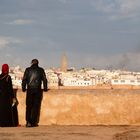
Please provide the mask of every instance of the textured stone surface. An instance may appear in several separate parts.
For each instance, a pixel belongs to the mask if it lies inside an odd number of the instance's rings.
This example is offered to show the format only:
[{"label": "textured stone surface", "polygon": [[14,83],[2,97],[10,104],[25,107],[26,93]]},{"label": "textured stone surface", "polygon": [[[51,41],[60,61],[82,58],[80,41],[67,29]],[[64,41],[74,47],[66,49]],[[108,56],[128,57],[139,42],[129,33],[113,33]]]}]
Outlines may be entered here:
[{"label": "textured stone surface", "polygon": [[0,140],[140,140],[140,127],[138,126],[61,126],[52,125],[50,126],[41,126],[37,127],[27,128],[23,126],[19,127],[12,127],[4,128],[0,128]]},{"label": "textured stone surface", "polygon": [[[140,123],[140,90],[117,89],[111,90],[110,89],[104,90],[81,90],[77,89],[79,90],[51,90],[45,93],[43,98],[41,111],[40,122],[41,125],[50,125],[54,124],[61,125],[139,125]],[[25,96],[26,94],[18,90],[17,94],[19,102],[18,110],[19,114],[19,118],[20,124],[25,124]]]},{"label": "textured stone surface", "polygon": [[57,126],[53,125],[51,126],[42,126],[30,128],[27,128],[23,126],[19,127],[12,127],[4,128],[0,128],[0,139],[3,140],[140,140],[140,127],[138,126]]}]

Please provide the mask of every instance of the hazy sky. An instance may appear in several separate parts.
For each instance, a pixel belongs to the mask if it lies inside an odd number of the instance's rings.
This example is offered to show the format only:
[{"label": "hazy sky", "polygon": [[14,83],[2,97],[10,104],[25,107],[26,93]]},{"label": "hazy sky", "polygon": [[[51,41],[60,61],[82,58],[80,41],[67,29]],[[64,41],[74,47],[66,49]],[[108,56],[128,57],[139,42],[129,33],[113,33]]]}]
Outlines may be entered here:
[{"label": "hazy sky", "polygon": [[140,0],[0,0],[0,64],[4,63],[8,63],[12,66],[21,65],[19,66],[25,67],[29,66],[31,59],[38,58],[40,62],[40,66],[47,68],[52,67],[58,67],[60,64],[61,58],[64,53],[67,55],[69,67],[73,66],[77,68],[84,67],[94,67],[98,69],[102,68],[103,69],[111,68],[116,69],[122,69],[122,68],[135,71],[140,71]]}]

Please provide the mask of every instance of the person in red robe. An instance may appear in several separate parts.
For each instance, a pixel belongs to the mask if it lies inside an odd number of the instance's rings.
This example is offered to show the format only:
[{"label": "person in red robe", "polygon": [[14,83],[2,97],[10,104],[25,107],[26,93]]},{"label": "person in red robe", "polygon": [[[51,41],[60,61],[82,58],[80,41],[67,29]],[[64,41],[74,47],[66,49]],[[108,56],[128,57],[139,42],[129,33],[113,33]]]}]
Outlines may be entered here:
[{"label": "person in red robe", "polygon": [[0,127],[8,127],[17,126],[17,123],[16,125],[15,120],[13,112],[13,107],[16,101],[16,100],[12,84],[11,76],[9,74],[9,68],[8,64],[3,64],[2,67],[2,73],[0,75]]}]

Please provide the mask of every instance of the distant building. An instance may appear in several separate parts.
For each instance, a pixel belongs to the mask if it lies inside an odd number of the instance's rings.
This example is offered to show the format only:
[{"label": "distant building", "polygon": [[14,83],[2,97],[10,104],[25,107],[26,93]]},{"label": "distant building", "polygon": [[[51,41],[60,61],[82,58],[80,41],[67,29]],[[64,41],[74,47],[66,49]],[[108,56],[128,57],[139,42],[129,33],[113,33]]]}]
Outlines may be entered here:
[{"label": "distant building", "polygon": [[[111,86],[115,85],[116,86],[120,85],[127,86],[140,86],[140,72],[135,72],[116,70],[112,71],[106,70],[99,70],[87,69],[77,70],[74,68],[67,68],[67,58],[65,54],[62,56],[61,67],[61,72],[60,69],[46,69],[45,71],[48,81],[48,87],[51,88],[60,88],[61,86],[68,87],[89,87],[99,85],[107,85]],[[12,83],[15,89],[16,88],[21,88],[22,78],[24,73],[22,69],[18,66],[11,68],[10,69],[10,74],[12,79]]]},{"label": "distant building", "polygon": [[124,80],[120,79],[112,79],[111,82],[112,85],[132,85],[139,86],[140,84],[140,80],[136,80],[135,78],[135,80],[123,79]]},{"label": "distant building", "polygon": [[83,86],[91,86],[95,85],[95,80],[93,80],[87,79],[89,80],[84,79],[72,78],[68,78],[63,81],[63,86],[78,86],[76,87]]},{"label": "distant building", "polygon": [[66,56],[67,55],[63,54],[61,62],[61,71],[66,72],[67,70],[68,65],[68,61]]},{"label": "distant building", "polygon": [[111,82],[112,85],[136,85],[136,86],[140,85],[140,80],[137,75],[131,74],[132,73],[127,74],[129,73],[123,73],[125,74],[121,74],[120,73],[119,78],[115,79],[112,79]]}]

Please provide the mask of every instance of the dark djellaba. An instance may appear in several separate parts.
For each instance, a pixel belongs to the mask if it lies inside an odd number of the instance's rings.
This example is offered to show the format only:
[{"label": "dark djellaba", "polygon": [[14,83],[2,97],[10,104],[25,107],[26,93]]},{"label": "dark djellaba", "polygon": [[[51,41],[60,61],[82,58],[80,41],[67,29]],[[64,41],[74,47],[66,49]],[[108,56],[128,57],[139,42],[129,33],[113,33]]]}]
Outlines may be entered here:
[{"label": "dark djellaba", "polygon": [[9,68],[8,64],[3,64],[2,67],[2,73],[0,75],[0,127],[11,127],[18,126],[18,115],[17,106],[18,102],[16,98],[16,95],[13,89],[12,82],[11,78],[9,74]]}]

